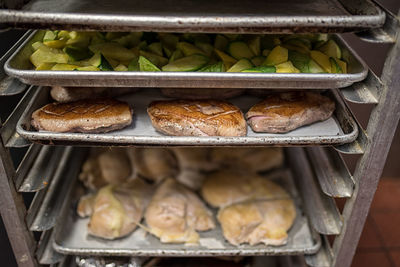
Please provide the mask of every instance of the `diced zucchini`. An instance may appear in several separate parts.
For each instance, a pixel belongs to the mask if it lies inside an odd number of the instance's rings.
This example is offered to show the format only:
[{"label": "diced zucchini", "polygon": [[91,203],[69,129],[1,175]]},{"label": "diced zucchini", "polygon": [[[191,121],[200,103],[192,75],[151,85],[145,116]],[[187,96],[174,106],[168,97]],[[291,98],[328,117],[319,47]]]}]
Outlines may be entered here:
[{"label": "diced zucchini", "polygon": [[283,47],[278,45],[269,53],[266,59],[262,65],[267,66],[271,66],[275,65],[288,61],[288,51],[287,49]]},{"label": "diced zucchini", "polygon": [[120,64],[114,68],[114,71],[128,71],[128,69],[125,65],[121,64]]},{"label": "diced zucchini", "polygon": [[244,58],[234,64],[231,68],[226,71],[229,72],[240,72],[244,70],[250,69],[254,66],[253,65],[248,59]]},{"label": "diced zucchini", "polygon": [[104,43],[101,43],[93,45],[90,45],[89,48],[93,53],[99,53],[103,54],[106,58],[111,58],[118,61],[129,61],[133,59],[136,56],[134,52],[128,49],[117,43],[113,42],[108,42]]},{"label": "diced zucchini", "polygon": [[68,31],[63,30],[59,31],[57,35],[57,39],[63,40],[68,39],[70,38],[69,31]]},{"label": "diced zucchini", "polygon": [[226,69],[228,69],[238,61],[225,53],[215,48],[214,50],[218,57],[222,60],[224,64]]},{"label": "diced zucchini", "polygon": [[184,55],[181,50],[178,49],[174,51],[169,59],[169,63],[170,63],[176,60],[184,57]]},{"label": "diced zucchini", "polygon": [[329,57],[338,58],[340,59],[342,56],[341,50],[340,48],[334,40],[328,40],[327,42],[317,49]]},{"label": "diced zucchini", "polygon": [[274,39],[273,37],[273,42],[275,46],[281,45],[282,43],[280,39],[281,38],[276,37]]},{"label": "diced zucchini", "polygon": [[36,67],[36,70],[51,70],[51,68],[56,64],[54,63],[41,63],[40,65]]},{"label": "diced zucchini", "polygon": [[271,51],[272,50],[266,49],[265,48],[262,52],[262,56],[267,57]]},{"label": "diced zucchini", "polygon": [[205,52],[203,51],[199,48],[192,44],[185,42],[179,42],[177,45],[177,49],[181,50],[183,53],[185,57],[195,54],[201,54],[205,55]]},{"label": "diced zucchini", "polygon": [[163,71],[196,71],[204,66],[209,62],[209,58],[201,54],[195,54],[189,56],[178,59],[168,64],[163,67],[162,68]]},{"label": "diced zucchini", "polygon": [[260,40],[261,48],[262,50],[267,49],[267,50],[271,50],[275,47],[274,40],[274,36],[272,35],[263,35]]},{"label": "diced zucchini", "polygon": [[296,68],[300,70],[303,73],[308,73],[310,72],[309,67],[309,61],[311,60],[310,56],[307,55],[302,53],[296,52],[298,51],[289,50],[288,53],[288,58]]},{"label": "diced zucchini", "polygon": [[135,58],[129,63],[128,67],[128,71],[138,71],[140,70],[139,61],[138,63],[139,57],[137,57]]},{"label": "diced zucchini", "polygon": [[97,53],[93,56],[87,61],[93,66],[98,68],[103,71],[112,71],[113,69],[111,65],[101,53]]},{"label": "diced zucchini", "polygon": [[281,63],[277,65],[275,65],[276,69],[276,73],[300,73],[300,70],[293,66],[292,62],[288,61],[287,62]]},{"label": "diced zucchini", "polygon": [[182,39],[188,42],[194,43],[197,42],[211,43],[211,39],[210,38],[207,34],[195,33],[183,33],[185,34],[181,35]]},{"label": "diced zucchini", "polygon": [[79,66],[70,64],[60,63],[58,63],[54,65],[51,69],[51,70],[60,71],[68,71],[75,70],[80,67]]},{"label": "diced zucchini", "polygon": [[342,73],[347,73],[347,63],[345,61],[335,58],[336,63],[339,65],[342,70]]},{"label": "diced zucchini", "polygon": [[314,42],[313,49],[313,50],[317,50],[327,42],[325,41],[320,40],[318,41],[315,43]]},{"label": "diced zucchini", "polygon": [[167,58],[170,58],[174,50],[169,50],[171,49],[163,45],[162,47],[163,51]]},{"label": "diced zucchini", "polygon": [[294,46],[303,48],[305,50],[311,50],[312,48],[311,42],[309,40],[302,38],[293,38],[284,43],[286,44]]},{"label": "diced zucchini", "polygon": [[258,66],[263,65],[261,64],[265,61],[266,57],[262,56],[256,56],[252,58],[251,61],[252,62],[254,66]]},{"label": "diced zucchini", "polygon": [[156,42],[149,44],[147,47],[148,50],[154,54],[155,54],[162,57],[163,55],[163,51],[161,42]]},{"label": "diced zucchini", "polygon": [[162,71],[150,61],[144,57],[143,56],[139,56],[139,61],[138,59],[139,67],[140,71],[150,71],[155,72]]},{"label": "diced zucchini", "polygon": [[123,37],[124,36],[128,34],[125,32],[107,32],[105,36],[106,39],[108,40],[112,40]]},{"label": "diced zucchini", "polygon": [[83,66],[85,67],[80,67],[76,68],[76,70],[83,71],[100,71],[100,69],[96,67],[92,66]]},{"label": "diced zucchini", "polygon": [[341,68],[335,60],[335,59],[331,57],[329,58],[331,65],[331,72],[334,73],[343,73]]},{"label": "diced zucchini", "polygon": [[[87,32],[75,32],[74,38],[71,38],[67,40],[66,45],[69,45],[79,47],[86,48],[89,46],[91,38],[91,34]],[[73,32],[70,32],[70,36],[71,34]]]},{"label": "diced zucchini", "polygon": [[211,44],[202,42],[195,42],[195,46],[201,49],[205,54],[206,55],[210,58],[213,52],[214,48]]},{"label": "diced zucchini", "polygon": [[144,57],[150,61],[159,68],[160,68],[168,63],[168,59],[152,53],[150,52],[140,50],[140,55]]},{"label": "diced zucchini", "polygon": [[53,40],[49,41],[44,41],[43,44],[47,46],[47,47],[59,49],[63,48],[65,46],[66,42],[65,40]]},{"label": "diced zucchini", "polygon": [[308,70],[309,68],[308,72],[311,73],[326,73],[326,71],[318,64],[312,59],[310,59],[310,61],[308,63]]},{"label": "diced zucchini", "polygon": [[229,41],[233,41],[237,40],[241,38],[241,35],[239,34],[224,34],[224,35]]},{"label": "diced zucchini", "polygon": [[219,34],[215,36],[214,47],[219,50],[224,51],[226,50],[229,43],[229,40],[224,36]]},{"label": "diced zucchini", "polygon": [[41,42],[39,41],[35,42],[32,44],[33,51],[34,50],[35,51],[41,47],[45,45]]},{"label": "diced zucchini", "polygon": [[240,72],[253,73],[274,73],[276,72],[276,68],[273,66],[258,66],[260,67],[256,67],[248,69],[242,71]]},{"label": "diced zucchini", "polygon": [[282,44],[282,48],[283,47],[289,50],[290,51],[294,51],[304,54],[308,55],[310,51],[306,48],[305,47],[301,47],[289,44]]},{"label": "diced zucchini", "polygon": [[89,58],[93,55],[87,48],[76,47],[72,46],[66,46],[63,50],[71,59],[73,61],[78,61]]},{"label": "diced zucchini", "polygon": [[222,61],[206,66],[196,71],[201,72],[224,72],[225,70],[225,69],[224,65]]},{"label": "diced zucchini", "polygon": [[96,34],[91,38],[90,45],[100,44],[101,43],[105,43],[106,41],[106,40],[102,34],[98,32],[96,32]]},{"label": "diced zucchini", "polygon": [[141,32],[133,32],[126,35],[120,37],[113,40],[113,42],[116,42],[127,48],[130,48],[139,44],[142,36],[144,34]]},{"label": "diced zucchini", "polygon": [[37,50],[30,56],[30,60],[32,64],[36,67],[43,63],[68,63],[69,57],[62,51],[58,49],[49,48],[45,46],[41,47]]},{"label": "diced zucchini", "polygon": [[179,38],[177,35],[169,33],[158,33],[158,36],[164,48],[166,48],[172,51],[174,51],[176,48],[178,41],[179,43]]},{"label": "diced zucchini", "polygon": [[251,59],[255,55],[246,43],[241,41],[233,41],[235,42],[231,42],[228,46],[228,51],[231,56],[236,59],[239,60],[243,58]]},{"label": "diced zucchini", "polygon": [[261,55],[261,37],[258,35],[249,40],[248,43],[249,48],[250,48],[255,56],[257,56]]},{"label": "diced zucchini", "polygon": [[43,42],[47,41],[51,41],[56,39],[57,37],[57,32],[51,31],[52,30],[47,30],[45,33],[43,38]]},{"label": "diced zucchini", "polygon": [[320,51],[316,50],[311,50],[310,53],[311,58],[323,68],[325,72],[331,73],[331,64],[329,60],[329,57]]}]

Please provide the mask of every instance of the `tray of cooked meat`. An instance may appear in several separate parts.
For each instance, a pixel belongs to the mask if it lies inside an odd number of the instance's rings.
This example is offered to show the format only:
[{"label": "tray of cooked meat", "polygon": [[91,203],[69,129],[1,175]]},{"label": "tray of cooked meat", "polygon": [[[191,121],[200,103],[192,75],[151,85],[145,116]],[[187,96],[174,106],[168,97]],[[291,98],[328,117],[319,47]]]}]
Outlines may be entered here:
[{"label": "tray of cooked meat", "polygon": [[15,77],[28,84],[51,86],[57,85],[72,86],[154,87],[185,88],[264,88],[325,89],[346,87],[365,78],[368,70],[365,64],[340,36],[323,34],[294,34],[290,35],[236,34],[162,33],[136,32],[99,32],[51,31],[35,31],[9,59],[5,65],[5,70],[9,76]]},{"label": "tray of cooked meat", "polygon": [[[36,90],[27,108],[17,124],[17,133],[31,141],[45,144],[122,145],[144,146],[148,145],[205,146],[217,145],[228,146],[308,145],[315,144],[341,144],[354,141],[358,135],[357,125],[340,96],[338,90],[329,90],[325,92],[303,91],[281,92],[244,90],[183,89],[148,89],[137,92],[135,88],[121,90],[102,88],[86,88],[43,87],[30,89]],[[207,90],[211,91],[212,99],[204,99]],[[86,90],[87,94],[77,94],[76,90]],[[89,90],[95,90],[95,93],[89,94]],[[125,93],[124,95],[114,96],[118,93]],[[51,98],[58,100],[54,102]]]},{"label": "tray of cooked meat", "polygon": [[284,166],[284,154],[282,148],[98,148],[94,148],[83,165],[79,177],[82,183],[77,183],[69,196],[55,227],[54,249],[62,254],[116,256],[233,256],[305,254],[315,253],[320,247],[320,238],[309,226],[307,217],[302,213],[302,202],[295,187],[290,170]]}]

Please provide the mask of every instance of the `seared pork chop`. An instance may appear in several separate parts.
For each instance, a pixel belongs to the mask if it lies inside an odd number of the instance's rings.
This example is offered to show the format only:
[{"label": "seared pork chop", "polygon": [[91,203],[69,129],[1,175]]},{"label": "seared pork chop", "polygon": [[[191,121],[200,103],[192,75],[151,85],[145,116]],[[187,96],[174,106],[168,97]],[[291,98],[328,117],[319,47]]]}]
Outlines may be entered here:
[{"label": "seared pork chop", "polygon": [[196,99],[225,99],[235,97],[241,95],[246,90],[242,89],[226,89],[204,88],[162,88],[161,91],[163,95],[169,97],[173,98]]},{"label": "seared pork chop", "polygon": [[271,95],[264,100],[254,106],[247,112],[246,117],[247,120],[254,132],[281,133],[285,133],[293,130],[299,127],[328,119],[332,114],[335,108],[335,103],[329,98],[318,93],[308,92],[290,92]]},{"label": "seared pork chop", "polygon": [[38,130],[42,130],[56,132],[73,132],[96,133],[107,132],[123,128],[131,124],[132,120],[132,110],[127,103],[108,98],[98,98],[100,99],[82,100],[69,103],[50,103],[34,112],[33,111],[31,125]]},{"label": "seared pork chop", "polygon": [[247,131],[246,124],[242,113],[239,108],[227,102],[220,100],[171,100],[167,101],[155,101],[150,104],[147,110],[152,122],[154,128],[158,131],[167,135],[184,136],[245,136]]}]

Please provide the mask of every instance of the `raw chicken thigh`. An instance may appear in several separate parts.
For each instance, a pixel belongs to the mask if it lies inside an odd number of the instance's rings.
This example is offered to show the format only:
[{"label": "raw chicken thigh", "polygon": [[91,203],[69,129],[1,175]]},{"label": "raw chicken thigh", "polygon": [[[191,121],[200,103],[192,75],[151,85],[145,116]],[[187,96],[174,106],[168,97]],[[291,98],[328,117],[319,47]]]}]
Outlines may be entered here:
[{"label": "raw chicken thigh", "polygon": [[287,241],[287,232],[290,228],[295,220],[296,214],[294,203],[291,199],[281,199],[279,200],[252,200],[231,205],[221,209],[218,214],[218,219],[222,227],[224,236],[231,244],[236,245],[243,243],[248,243],[252,246],[262,242],[266,245],[284,245]]},{"label": "raw chicken thigh", "polygon": [[152,187],[140,179],[136,179],[131,182],[119,185],[108,185],[100,189],[95,196],[93,201],[92,197],[81,198],[78,208],[78,214],[82,215],[91,216],[88,226],[88,232],[92,235],[108,239],[113,239],[122,237],[127,235],[133,231],[141,220],[145,209],[151,198],[152,192]]},{"label": "raw chicken thigh", "polygon": [[162,243],[197,243],[199,239],[199,235],[196,231],[206,231],[214,228],[215,226],[211,213],[197,195],[173,179],[168,178],[157,189],[146,211],[145,216],[146,221],[151,233],[158,237]]}]

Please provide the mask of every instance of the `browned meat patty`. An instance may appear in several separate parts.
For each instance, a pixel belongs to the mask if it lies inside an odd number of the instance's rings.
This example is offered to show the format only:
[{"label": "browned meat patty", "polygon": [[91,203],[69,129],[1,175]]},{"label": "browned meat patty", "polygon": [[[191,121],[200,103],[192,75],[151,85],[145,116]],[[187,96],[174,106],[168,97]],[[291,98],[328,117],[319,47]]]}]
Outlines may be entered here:
[{"label": "browned meat patty", "polygon": [[225,99],[235,97],[240,95],[244,93],[245,89],[225,89],[203,88],[162,88],[161,91],[163,95],[169,97],[173,98],[196,99]]},{"label": "browned meat patty", "polygon": [[94,87],[73,87],[53,86],[50,92],[51,97],[56,101],[65,103],[66,102],[70,102],[85,99],[104,97],[113,97],[125,94],[134,92],[138,90],[137,88],[116,88]]},{"label": "browned meat patty", "polygon": [[167,101],[155,101],[150,104],[147,110],[152,122],[154,128],[158,131],[168,135],[181,136],[245,136],[247,131],[246,124],[242,113],[240,109],[226,101],[218,100],[171,100]]},{"label": "browned meat patty", "polygon": [[100,99],[81,100],[69,103],[51,103],[33,112],[31,122],[32,126],[38,130],[42,130],[56,132],[77,132],[94,133],[107,132],[123,128],[131,124],[133,111],[132,110],[127,103],[107,98],[98,98]]},{"label": "browned meat patty", "polygon": [[332,114],[335,109],[335,103],[327,97],[323,96],[318,93],[302,92],[290,92],[271,95],[264,100],[254,106],[247,112],[246,117],[248,123],[255,132],[280,133],[286,133],[299,127],[319,121],[327,120]]}]

